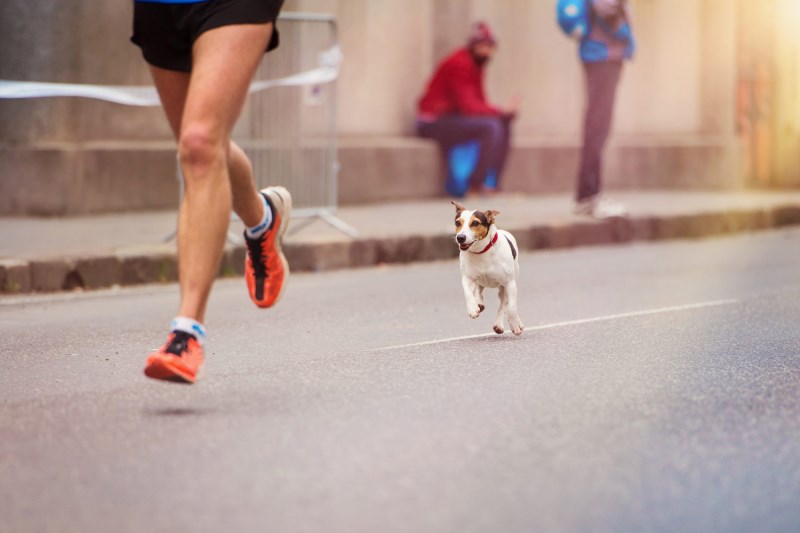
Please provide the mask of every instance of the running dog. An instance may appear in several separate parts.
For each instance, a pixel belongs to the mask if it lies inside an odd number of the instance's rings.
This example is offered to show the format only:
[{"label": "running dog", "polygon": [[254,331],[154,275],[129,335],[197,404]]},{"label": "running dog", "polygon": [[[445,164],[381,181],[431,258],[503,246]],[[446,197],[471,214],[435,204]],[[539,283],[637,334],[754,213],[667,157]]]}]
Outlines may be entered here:
[{"label": "running dog", "polygon": [[521,335],[524,328],[517,311],[517,288],[516,281],[519,273],[518,248],[515,238],[508,232],[497,228],[494,223],[499,212],[491,210],[484,212],[468,209],[453,200],[456,211],[455,223],[456,231],[455,240],[460,249],[460,265],[462,280],[468,315],[475,320],[485,308],[483,297],[484,288],[498,288],[499,292],[500,305],[493,327],[496,334],[504,334],[504,317],[507,317],[511,331],[516,335]]}]

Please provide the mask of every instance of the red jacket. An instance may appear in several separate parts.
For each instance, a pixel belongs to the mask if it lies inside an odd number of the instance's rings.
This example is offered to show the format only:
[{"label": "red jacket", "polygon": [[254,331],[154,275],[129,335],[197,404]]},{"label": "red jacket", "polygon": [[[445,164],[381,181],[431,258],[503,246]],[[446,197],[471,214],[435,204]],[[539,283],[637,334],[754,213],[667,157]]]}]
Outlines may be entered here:
[{"label": "red jacket", "polygon": [[502,110],[487,103],[483,88],[483,75],[484,69],[478,66],[472,58],[467,48],[462,48],[453,53],[441,62],[428,85],[425,93],[419,101],[418,110],[421,117],[435,118],[445,114],[480,115],[489,115],[496,116],[502,114]]}]

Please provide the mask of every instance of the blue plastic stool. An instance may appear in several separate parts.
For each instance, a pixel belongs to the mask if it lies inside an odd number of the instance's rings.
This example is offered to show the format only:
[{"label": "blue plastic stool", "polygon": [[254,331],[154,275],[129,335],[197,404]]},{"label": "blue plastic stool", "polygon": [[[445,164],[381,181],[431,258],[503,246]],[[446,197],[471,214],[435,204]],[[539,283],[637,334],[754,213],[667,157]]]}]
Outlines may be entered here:
[{"label": "blue plastic stool", "polygon": [[463,197],[469,188],[470,178],[476,167],[480,153],[480,142],[476,140],[472,140],[450,147],[447,154],[447,177],[445,183],[445,188],[447,193],[452,196],[459,197]]}]

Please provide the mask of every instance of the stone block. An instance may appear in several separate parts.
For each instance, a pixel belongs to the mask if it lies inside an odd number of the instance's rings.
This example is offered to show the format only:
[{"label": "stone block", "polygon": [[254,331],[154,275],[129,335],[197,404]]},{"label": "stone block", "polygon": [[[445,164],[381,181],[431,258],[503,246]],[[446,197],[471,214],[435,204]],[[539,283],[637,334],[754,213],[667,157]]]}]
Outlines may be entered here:
[{"label": "stone block", "polygon": [[656,227],[657,221],[656,217],[634,217],[629,220],[631,234],[630,236],[632,241],[648,241],[656,238]]},{"label": "stone block", "polygon": [[423,246],[419,256],[418,261],[432,261],[452,259],[459,256],[460,251],[455,242],[453,235],[448,234],[443,235],[429,236],[422,237],[423,241]]},{"label": "stone block", "polygon": [[668,138],[648,136],[638,140],[629,140],[612,144],[609,148],[605,159],[604,186],[614,189],[741,189],[744,183],[739,167],[739,146],[735,139],[719,139],[712,136],[694,135],[677,142]]},{"label": "stone block", "polygon": [[355,239],[350,243],[349,252],[349,265],[352,267],[361,267],[372,266],[378,263],[378,239]]},{"label": "stone block", "polygon": [[612,236],[612,242],[623,243],[632,241],[634,238],[634,225],[630,218],[626,217],[615,217],[607,220],[606,222],[610,228]]},{"label": "stone block", "polygon": [[603,221],[588,223],[577,223],[573,225],[571,229],[572,237],[569,242],[573,246],[580,246],[609,244],[615,242],[615,238],[614,227],[609,219]]},{"label": "stone block", "polygon": [[0,174],[0,215],[43,215],[48,216],[69,214],[68,199],[70,187],[74,185],[77,166],[75,151],[51,149],[29,149],[0,147],[0,166],[3,170]]},{"label": "stone block", "polygon": [[350,265],[350,243],[346,241],[336,241],[327,243],[299,244],[292,244],[285,246],[284,251],[292,271],[315,272],[346,268]]},{"label": "stone block", "polygon": [[386,263],[390,264],[397,263],[407,263],[422,260],[424,256],[425,244],[426,246],[425,238],[420,236],[413,236],[401,238],[391,238],[385,239],[379,242],[376,259],[378,263]]},{"label": "stone block", "polygon": [[175,150],[171,143],[165,143],[162,147],[150,149],[109,149],[83,150],[79,152],[80,168],[74,179],[73,187],[68,190],[68,214],[135,211],[145,209],[169,209],[178,207],[179,199]]},{"label": "stone block", "polygon": [[44,292],[66,290],[83,287],[83,281],[74,269],[74,264],[71,260],[65,259],[52,259],[50,260],[34,260],[30,262],[31,276],[31,289],[34,291],[40,291]]},{"label": "stone block", "polygon": [[340,144],[338,154],[340,168],[338,190],[340,204],[361,204],[374,202],[412,200],[444,196],[443,167],[439,152],[434,142],[410,137],[392,137],[375,140],[363,139],[343,140]]},{"label": "stone block", "polygon": [[350,255],[351,243],[348,241],[337,241],[335,242],[324,243],[316,245],[315,257],[316,255],[316,269],[320,271],[326,271],[346,268],[350,266]]},{"label": "stone block", "polygon": [[773,227],[773,214],[768,209],[758,209],[756,210],[746,212],[744,216],[746,220],[746,228],[749,230],[756,230],[765,229]]},{"label": "stone block", "polygon": [[132,285],[148,283],[159,283],[176,281],[178,272],[177,263],[177,256],[168,254],[159,254],[151,255],[143,254],[141,255],[119,256],[121,265],[120,274],[120,282],[124,285]]},{"label": "stone block", "polygon": [[606,244],[615,242],[614,226],[606,221],[598,222],[581,222],[553,224],[547,227],[535,229],[535,248],[562,248]]},{"label": "stone block", "polygon": [[82,282],[84,288],[93,289],[109,287],[120,283],[121,265],[119,258],[113,256],[82,257],[75,260],[74,272]]},{"label": "stone block", "polygon": [[782,206],[773,209],[772,211],[774,224],[775,227],[780,227],[800,224],[800,206]]},{"label": "stone block", "polygon": [[[0,167],[13,170],[0,176],[0,214],[64,215],[169,208],[178,204],[178,190],[174,143],[169,140],[150,142],[133,140],[119,143],[62,143],[57,148],[36,146],[0,147]],[[434,142],[410,137],[382,137],[369,139],[343,139],[338,154],[341,169],[338,186],[338,203],[346,205],[444,197],[444,171],[442,158]],[[737,188],[741,184],[734,178],[722,178],[734,171],[729,146],[706,145],[700,137],[688,146],[677,147],[655,143],[617,147],[618,154],[625,154],[625,163],[616,170],[609,170],[606,183],[610,189],[695,188]],[[533,194],[564,192],[574,189],[576,146],[568,143],[521,142],[515,144],[502,185],[506,191]],[[680,156],[679,169],[671,157],[676,154]]]},{"label": "stone block", "polygon": [[508,163],[502,183],[503,188],[508,191],[535,194],[549,194],[570,191],[574,189],[577,169],[576,165],[580,155],[580,147],[573,143],[553,144],[519,141],[514,143],[509,155]]},{"label": "stone block", "polygon": [[739,210],[719,214],[723,219],[723,228],[726,233],[733,233],[763,229],[769,227],[770,223],[768,213],[764,210],[756,209],[758,210]]},{"label": "stone block", "polygon": [[695,238],[704,236],[708,234],[708,221],[706,215],[698,214],[682,215],[668,217],[659,217],[654,220],[654,230],[653,239]]},{"label": "stone block", "polygon": [[0,174],[0,215],[24,215],[57,216],[107,212],[120,212],[147,209],[175,208],[178,203],[178,183],[176,177],[175,150],[167,144],[163,149],[80,149],[67,146],[59,148],[18,148],[0,147],[0,168],[9,169]]},{"label": "stone block", "polygon": [[522,249],[533,250],[550,248],[550,237],[551,233],[550,226],[542,225],[530,227],[527,232],[520,237],[518,237],[518,243]]},{"label": "stone block", "polygon": [[12,259],[0,259],[0,292],[5,293],[26,293],[31,291],[31,270],[30,265],[27,261]]},{"label": "stone block", "polygon": [[316,270],[313,252],[314,249],[313,245],[292,243],[284,245],[283,251],[286,256],[292,272],[312,272]]}]

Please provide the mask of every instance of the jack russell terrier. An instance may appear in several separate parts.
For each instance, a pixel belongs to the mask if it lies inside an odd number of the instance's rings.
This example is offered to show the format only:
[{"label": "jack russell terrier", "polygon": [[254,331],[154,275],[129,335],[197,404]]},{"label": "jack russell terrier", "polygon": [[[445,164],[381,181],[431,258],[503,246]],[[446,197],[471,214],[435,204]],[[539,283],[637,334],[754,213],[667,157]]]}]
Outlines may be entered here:
[{"label": "jack russell terrier", "polygon": [[485,212],[469,210],[463,206],[453,201],[456,211],[455,223],[456,231],[455,239],[460,249],[460,265],[462,280],[468,315],[475,320],[485,308],[483,297],[484,288],[498,288],[499,292],[500,305],[493,327],[496,334],[504,333],[504,316],[506,316],[512,332],[520,336],[524,328],[517,311],[517,289],[516,280],[519,273],[518,248],[515,238],[508,232],[497,228],[494,223],[499,212],[491,210]]}]

